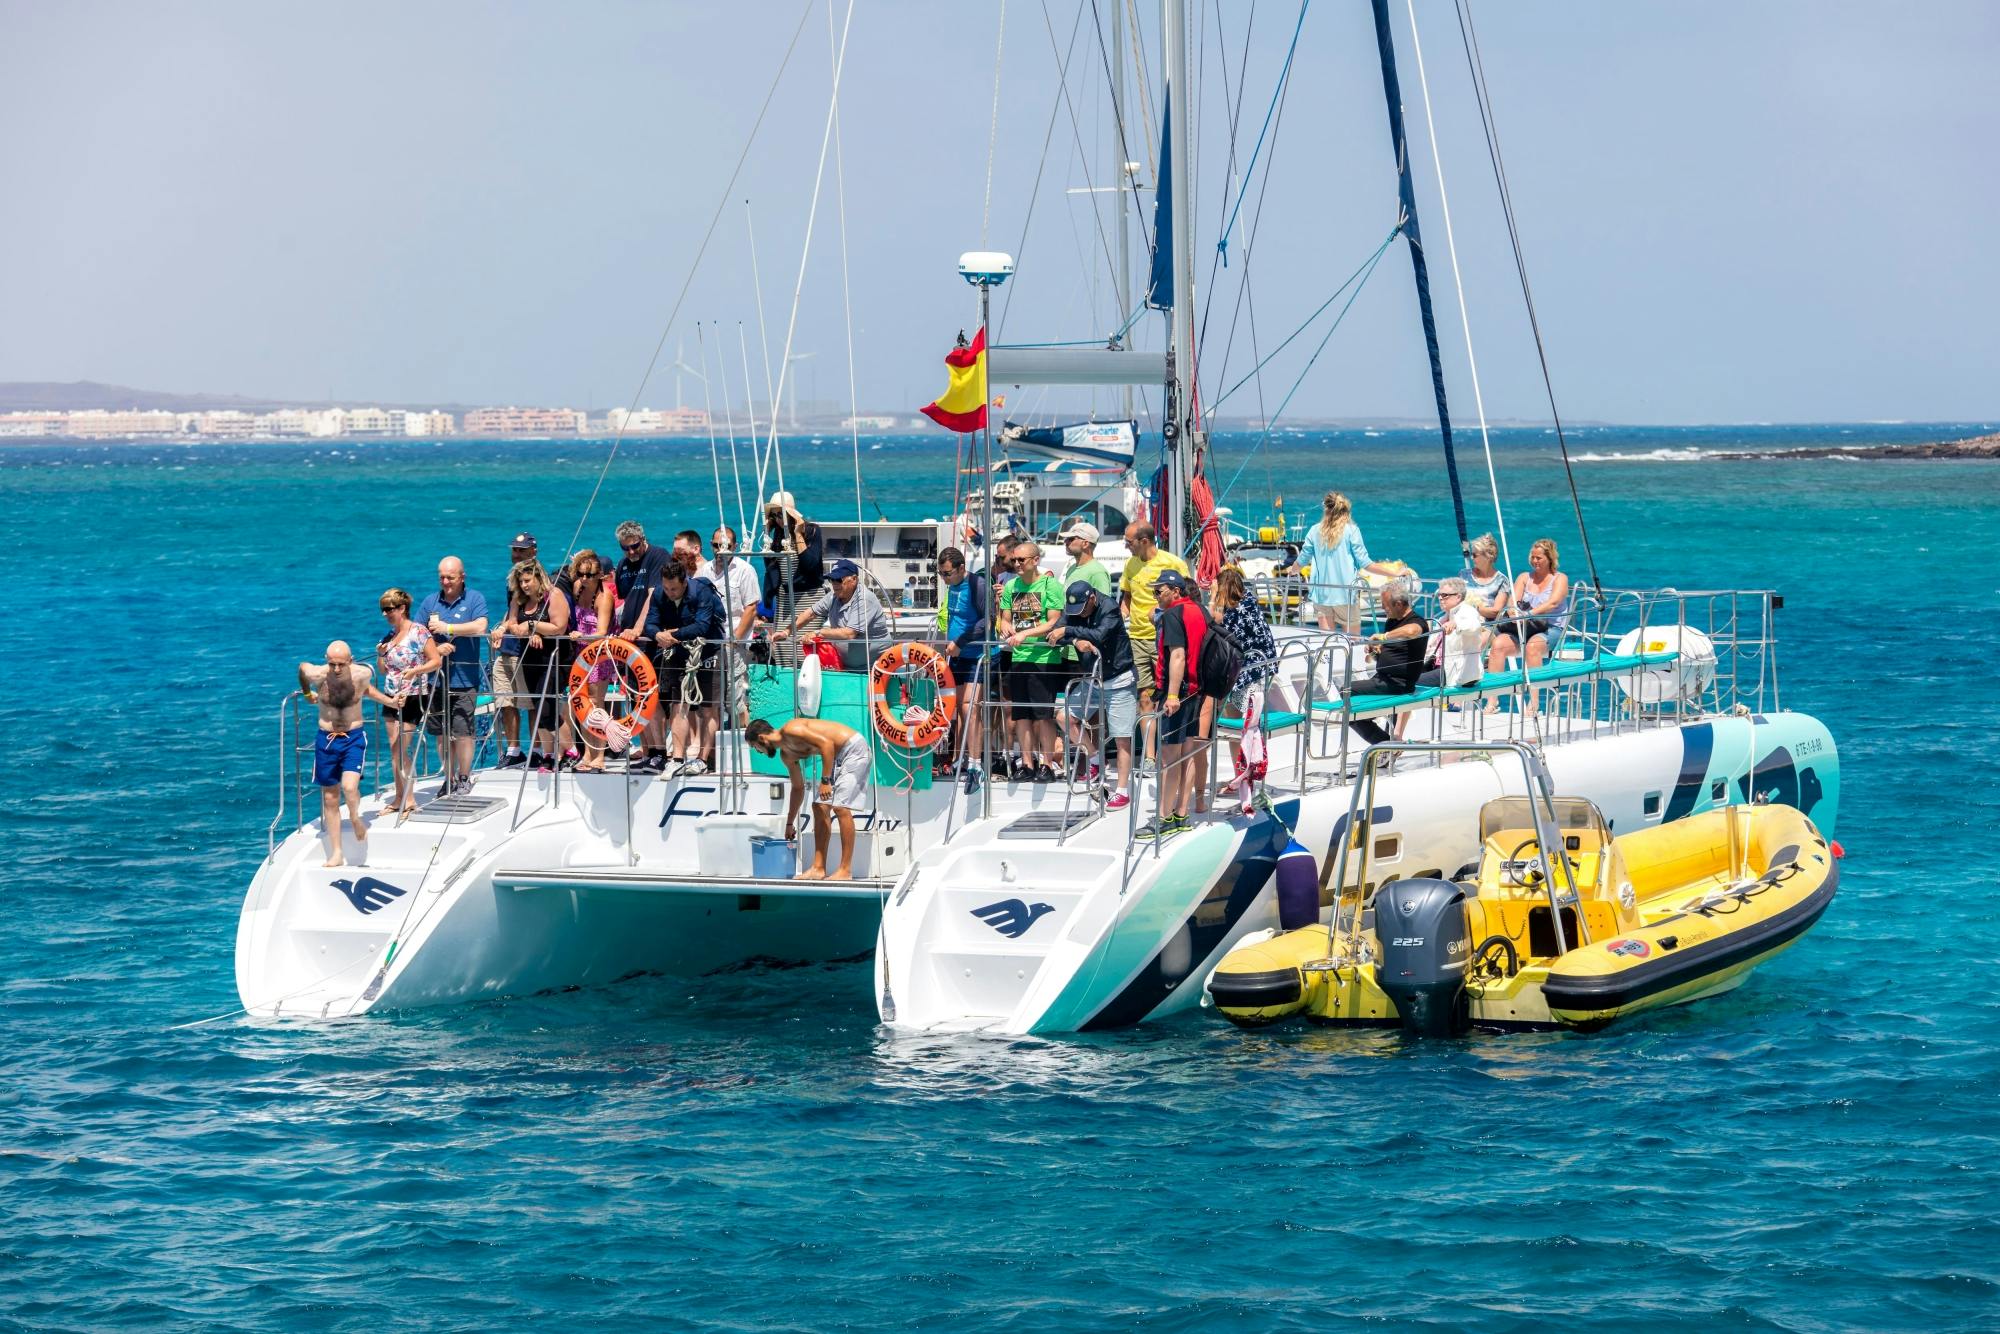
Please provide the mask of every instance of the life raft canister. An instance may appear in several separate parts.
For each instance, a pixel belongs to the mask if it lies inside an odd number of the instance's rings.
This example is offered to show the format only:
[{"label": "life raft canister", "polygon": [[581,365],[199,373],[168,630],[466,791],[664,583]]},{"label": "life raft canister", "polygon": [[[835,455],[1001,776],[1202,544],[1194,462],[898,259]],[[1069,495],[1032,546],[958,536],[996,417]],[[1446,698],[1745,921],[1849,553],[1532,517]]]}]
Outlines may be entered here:
[{"label": "life raft canister", "polygon": [[[929,749],[947,736],[956,710],[957,698],[955,683],[947,661],[940,653],[922,643],[894,644],[878,655],[871,666],[868,690],[872,717],[877,734],[892,744],[911,749]],[[907,682],[913,678],[928,679],[935,685],[937,696],[934,707],[928,709],[908,699],[907,686],[902,686],[903,699],[891,701],[890,693],[893,682]]]},{"label": "life raft canister", "polygon": [[[658,674],[649,656],[631,642],[614,637],[592,641],[580,651],[570,673],[568,688],[569,705],[575,725],[587,735],[614,746],[640,733],[654,717],[658,703]],[[620,682],[632,706],[623,721],[600,715],[599,726],[592,726],[592,714],[598,707],[590,692],[592,670],[608,655],[617,661]],[[616,728],[621,735],[613,736],[606,728]]]}]

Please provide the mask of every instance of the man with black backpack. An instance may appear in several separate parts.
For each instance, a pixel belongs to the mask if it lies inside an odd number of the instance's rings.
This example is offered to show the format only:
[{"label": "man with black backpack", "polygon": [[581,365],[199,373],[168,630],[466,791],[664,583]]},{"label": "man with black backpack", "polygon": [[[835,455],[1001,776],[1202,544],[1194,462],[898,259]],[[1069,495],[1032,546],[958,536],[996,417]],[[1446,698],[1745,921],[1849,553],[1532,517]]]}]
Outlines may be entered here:
[{"label": "man with black backpack", "polygon": [[1160,737],[1161,816],[1139,829],[1140,838],[1164,838],[1188,830],[1190,802],[1200,810],[1206,805],[1197,758],[1212,724],[1216,697],[1227,694],[1242,663],[1241,649],[1213,627],[1195,595],[1194,585],[1184,574],[1170,570],[1160,575],[1154,585],[1158,603],[1160,674],[1163,691]]}]

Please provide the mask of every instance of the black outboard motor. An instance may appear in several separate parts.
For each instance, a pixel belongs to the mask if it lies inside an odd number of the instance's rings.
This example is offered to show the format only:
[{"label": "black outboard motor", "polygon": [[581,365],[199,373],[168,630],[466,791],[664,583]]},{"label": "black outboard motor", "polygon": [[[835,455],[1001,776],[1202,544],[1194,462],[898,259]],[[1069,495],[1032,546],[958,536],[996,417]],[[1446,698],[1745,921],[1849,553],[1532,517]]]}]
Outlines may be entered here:
[{"label": "black outboard motor", "polygon": [[1395,1006],[1406,1030],[1428,1036],[1450,1036],[1464,1031],[1468,1024],[1465,985],[1469,956],[1463,886],[1439,879],[1410,879],[1383,886],[1374,897],[1375,931],[1383,953],[1378,968],[1378,983]]}]

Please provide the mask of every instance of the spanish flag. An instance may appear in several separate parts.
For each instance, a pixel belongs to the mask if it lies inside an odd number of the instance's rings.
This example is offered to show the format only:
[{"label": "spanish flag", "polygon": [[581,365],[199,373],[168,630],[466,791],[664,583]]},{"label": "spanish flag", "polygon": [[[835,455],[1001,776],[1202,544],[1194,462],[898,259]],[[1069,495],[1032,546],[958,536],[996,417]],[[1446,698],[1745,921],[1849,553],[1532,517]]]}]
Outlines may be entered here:
[{"label": "spanish flag", "polygon": [[948,388],[935,402],[922,408],[922,412],[940,425],[958,433],[969,433],[983,428],[987,422],[987,390],[985,332],[982,326],[969,346],[959,346],[945,356],[949,378]]}]

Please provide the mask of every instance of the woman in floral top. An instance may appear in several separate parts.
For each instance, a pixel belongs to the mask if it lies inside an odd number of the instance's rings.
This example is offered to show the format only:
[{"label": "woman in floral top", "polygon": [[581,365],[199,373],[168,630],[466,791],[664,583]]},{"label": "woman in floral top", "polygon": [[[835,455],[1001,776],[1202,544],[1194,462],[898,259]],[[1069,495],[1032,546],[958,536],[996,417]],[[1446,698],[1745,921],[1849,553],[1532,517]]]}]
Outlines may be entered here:
[{"label": "woman in floral top", "polygon": [[[1231,565],[1220,572],[1211,594],[1211,610],[1221,627],[1243,651],[1244,663],[1236,684],[1222,704],[1220,718],[1242,718],[1255,692],[1261,693],[1274,672],[1277,653],[1275,639],[1256,599],[1250,596],[1241,568]],[[1261,765],[1245,766],[1242,744],[1233,740],[1230,747],[1239,777],[1247,773],[1254,779],[1262,777]]]},{"label": "woman in floral top", "polygon": [[440,670],[443,657],[425,626],[410,619],[411,595],[401,588],[390,588],[383,593],[378,603],[388,628],[379,643],[377,653],[384,693],[397,702],[383,709],[384,724],[391,746],[395,793],[389,807],[403,816],[415,811],[414,776],[418,729],[424,706],[424,677]]}]

